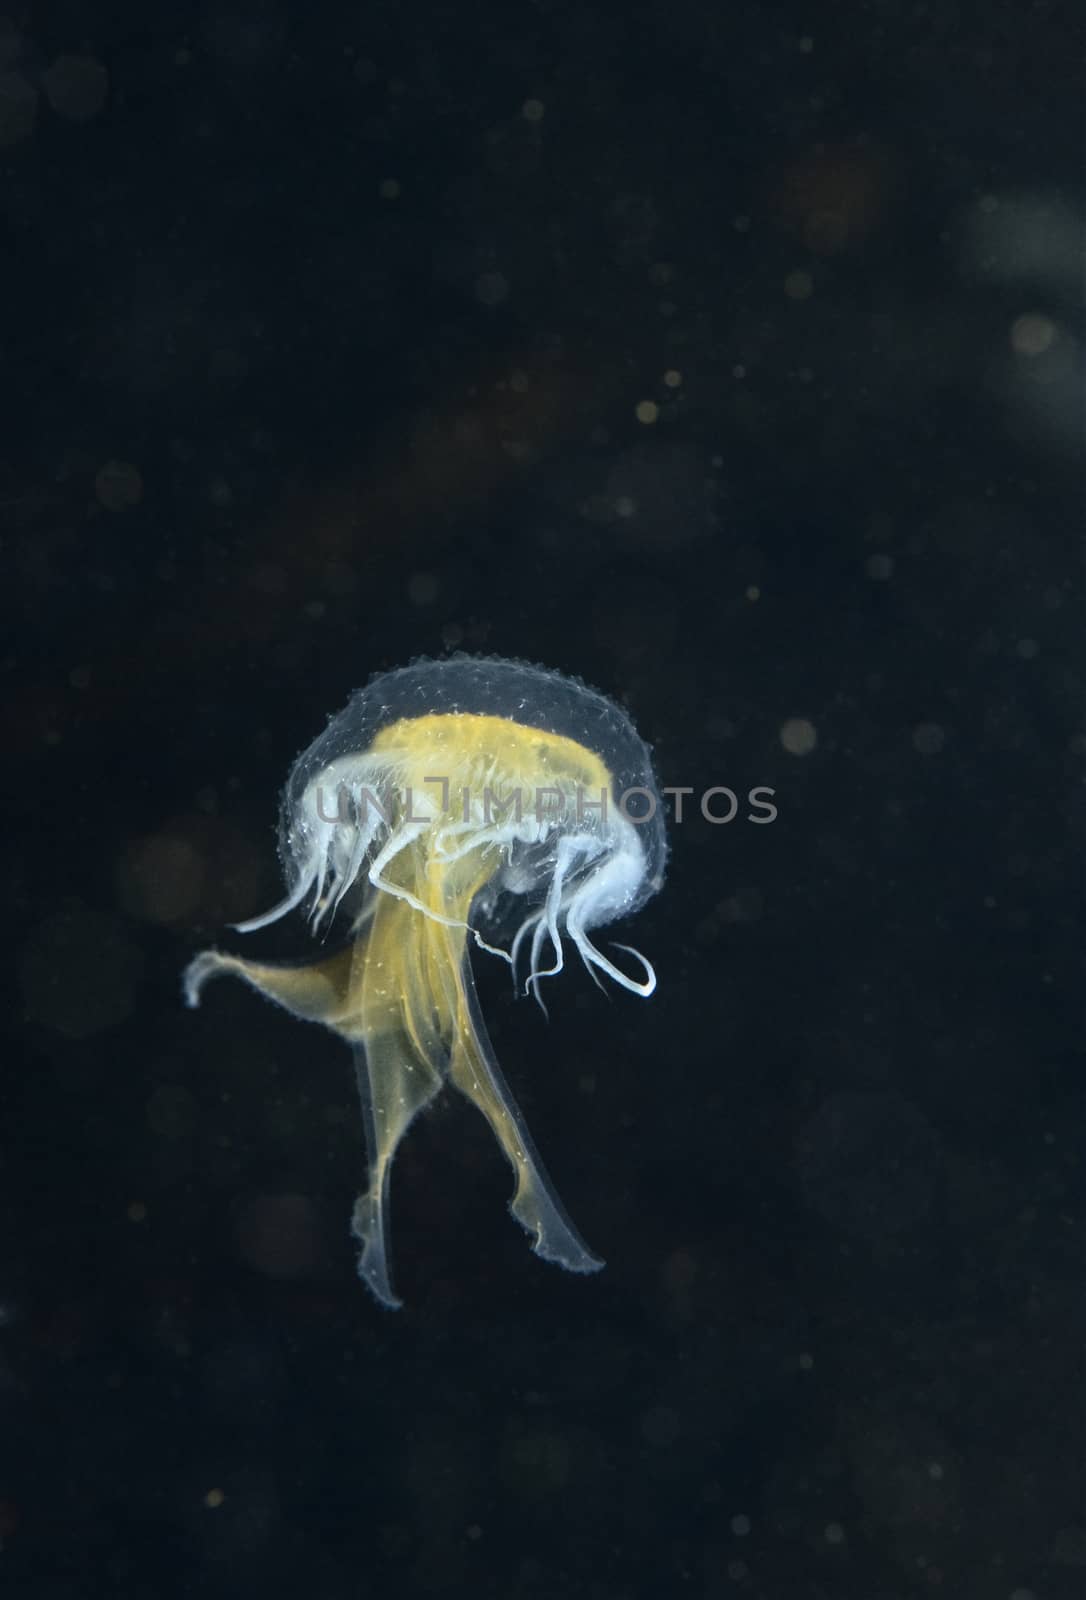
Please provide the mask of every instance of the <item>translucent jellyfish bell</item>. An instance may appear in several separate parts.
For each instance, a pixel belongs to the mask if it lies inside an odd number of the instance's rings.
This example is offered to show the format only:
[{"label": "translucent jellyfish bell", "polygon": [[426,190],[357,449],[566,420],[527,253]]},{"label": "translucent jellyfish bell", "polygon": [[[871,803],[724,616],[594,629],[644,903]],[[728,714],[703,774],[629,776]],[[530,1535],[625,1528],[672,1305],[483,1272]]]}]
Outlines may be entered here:
[{"label": "translucent jellyfish bell", "polygon": [[554,1192],[488,1041],[469,964],[473,946],[507,960],[538,999],[541,981],[563,970],[567,940],[591,971],[645,997],[655,989],[655,974],[647,959],[622,944],[622,965],[592,942],[592,930],[638,909],[661,885],[667,850],[663,814],[648,750],[623,710],[575,679],[517,662],[455,655],[382,674],[356,694],[294,765],[283,797],[280,844],[289,893],[274,909],[239,926],[247,934],[301,907],[317,932],[341,918],[350,936],[346,946],[304,965],[275,965],[208,950],[193,959],[185,974],[185,998],[195,1007],[209,977],[232,972],[297,1016],[328,1025],[354,1048],[369,1160],[369,1185],[354,1207],[353,1230],[361,1245],[359,1273],[381,1303],[395,1307],[387,1241],[389,1174],[395,1150],[413,1119],[450,1080],[485,1116],[517,1175],[511,1211],[532,1236],[535,1252],[575,1272],[591,1272],[604,1264],[586,1248]]}]

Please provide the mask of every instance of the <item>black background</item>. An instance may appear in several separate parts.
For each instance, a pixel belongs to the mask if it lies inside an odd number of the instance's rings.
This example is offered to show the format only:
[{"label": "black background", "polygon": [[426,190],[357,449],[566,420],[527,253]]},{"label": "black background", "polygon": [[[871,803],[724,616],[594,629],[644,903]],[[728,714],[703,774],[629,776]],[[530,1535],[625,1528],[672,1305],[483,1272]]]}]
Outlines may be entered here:
[{"label": "black background", "polygon": [[[1072,6],[597,4],[69,4],[10,7],[0,34],[3,400],[5,874],[16,996],[5,1012],[0,1280],[0,1581],[13,1596],[371,1595],[881,1597],[1053,1600],[1081,1592],[1086,1555],[1082,1486],[1082,797],[1080,32]],[[363,1160],[349,1061],[338,1043],[225,984],[194,1014],[181,1009],[177,976],[190,954],[277,897],[276,796],[294,757],[370,673],[452,648],[529,658],[584,677],[627,705],[669,785],[776,788],[776,822],[675,825],[668,884],[627,929],[660,972],[656,997],[601,996],[579,970],[549,986],[549,1023],[482,959],[477,978],[496,1046],[565,1203],[607,1271],[581,1280],[539,1262],[505,1211],[510,1176],[482,1121],[453,1095],[411,1132],[395,1171],[393,1238],[403,1312],[382,1313],[355,1277],[347,1223]],[[304,954],[302,922],[253,937],[253,952]],[[810,723],[818,743],[795,755],[792,718]]]}]

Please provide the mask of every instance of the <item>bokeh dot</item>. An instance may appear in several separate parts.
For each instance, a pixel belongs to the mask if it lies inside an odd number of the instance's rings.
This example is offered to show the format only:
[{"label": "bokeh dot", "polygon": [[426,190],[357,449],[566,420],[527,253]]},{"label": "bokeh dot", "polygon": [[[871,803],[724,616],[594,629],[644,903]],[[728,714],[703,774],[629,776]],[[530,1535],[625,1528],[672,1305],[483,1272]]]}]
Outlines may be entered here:
[{"label": "bokeh dot", "polygon": [[57,115],[72,121],[85,122],[95,117],[105,106],[109,90],[109,78],[105,66],[93,57],[82,55],[66,54],[58,57],[43,75],[43,86],[51,107]]},{"label": "bokeh dot", "polygon": [[786,751],[797,756],[804,756],[813,752],[817,744],[817,731],[811,722],[804,718],[789,718],[782,725],[779,736],[781,744]]}]

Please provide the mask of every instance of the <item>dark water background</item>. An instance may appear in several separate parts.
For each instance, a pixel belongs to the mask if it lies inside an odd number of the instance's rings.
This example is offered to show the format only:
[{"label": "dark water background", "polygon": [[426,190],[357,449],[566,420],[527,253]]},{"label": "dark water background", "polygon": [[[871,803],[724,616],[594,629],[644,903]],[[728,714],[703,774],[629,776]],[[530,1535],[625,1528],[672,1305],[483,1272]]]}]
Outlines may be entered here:
[{"label": "dark water background", "polygon": [[[0,1593],[30,1598],[216,1596],[762,1597],[766,1600],[1064,1600],[1083,1588],[1083,811],[1081,26],[1071,5],[603,5],[69,4],[14,7],[0,31],[2,229],[5,875],[12,947],[0,1109]],[[191,953],[276,897],[275,798],[294,756],[371,672],[452,647],[526,657],[582,675],[628,705],[668,785],[776,788],[777,822],[677,825],[668,885],[626,930],[660,972],[656,997],[601,996],[579,970],[549,988],[550,1023],[484,964],[478,978],[496,1046],[564,1200],[608,1270],[584,1281],[538,1262],[505,1210],[510,1176],[481,1119],[454,1096],[411,1132],[394,1175],[394,1246],[405,1311],[382,1314],[355,1278],[347,1221],[363,1162],[350,1065],[338,1043],[225,984],[197,1014],[181,1009],[177,975]],[[262,953],[302,954],[301,922],[253,937]]]}]

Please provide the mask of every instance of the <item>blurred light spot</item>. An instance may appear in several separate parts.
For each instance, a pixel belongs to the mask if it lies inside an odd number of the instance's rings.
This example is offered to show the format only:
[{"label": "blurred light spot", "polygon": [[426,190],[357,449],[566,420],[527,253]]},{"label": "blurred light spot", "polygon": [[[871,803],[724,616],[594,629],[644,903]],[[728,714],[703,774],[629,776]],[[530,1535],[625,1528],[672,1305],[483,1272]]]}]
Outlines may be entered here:
[{"label": "blurred light spot", "polygon": [[192,917],[199,907],[203,888],[203,862],[195,847],[185,838],[163,834],[135,841],[128,849],[119,871],[119,898],[129,913],[151,923],[167,925]]},{"label": "blurred light spot", "polygon": [[148,1213],[148,1209],[145,1203],[141,1202],[133,1202],[128,1206],[126,1214],[129,1220],[134,1223],[141,1223],[146,1220]]},{"label": "blurred light spot", "polygon": [[752,1525],[750,1517],[742,1513],[731,1517],[730,1524],[731,1532],[737,1537],[744,1537],[750,1533]]},{"label": "blurred light spot", "polygon": [[999,385],[1005,398],[1032,432],[1056,448],[1077,454],[1080,449],[1086,367],[1082,346],[1076,338],[1065,329],[1055,329],[1055,335],[1046,348],[1034,350],[1009,365]]},{"label": "blurred light spot", "polygon": [[680,1433],[680,1425],[678,1416],[670,1407],[659,1406],[650,1409],[643,1414],[640,1421],[641,1433],[648,1443],[662,1448],[674,1443]]},{"label": "blurred light spot", "polygon": [[207,814],[206,810],[169,819],[158,833],[132,840],[117,867],[117,895],[128,914],[159,925],[175,926],[203,920],[216,925],[253,914],[261,878],[261,859],[250,840],[221,818]]},{"label": "blurred light spot", "polygon": [[635,415],[638,421],[645,425],[651,425],[657,421],[659,414],[659,409],[656,403],[650,400],[641,400],[635,408]]},{"label": "blurred light spot", "polygon": [[206,1493],[204,1497],[204,1502],[207,1507],[211,1509],[216,1509],[222,1506],[225,1500],[225,1494],[220,1488],[213,1488]]},{"label": "blurred light spot", "polygon": [[520,1485],[534,1493],[559,1490],[567,1483],[569,1475],[569,1448],[564,1438],[556,1432],[533,1431],[514,1436],[508,1450],[510,1464]]},{"label": "blurred light spot", "polygon": [[1,72],[0,77],[0,148],[10,148],[30,136],[35,126],[37,105],[37,90],[19,74],[14,72]]},{"label": "blurred light spot", "polygon": [[0,17],[0,64],[5,67],[19,61],[24,51],[24,39],[11,17]]},{"label": "blurred light spot", "polygon": [[506,301],[509,295],[509,285],[505,277],[500,272],[485,272],[478,277],[475,284],[476,297],[480,303],[489,306],[497,306]]},{"label": "blurred light spot", "polygon": [[[696,1260],[689,1251],[680,1249],[672,1254],[665,1262],[662,1275],[665,1286],[671,1294],[678,1296],[690,1290],[697,1276],[698,1269]],[[593,1079],[592,1088],[596,1087]]]},{"label": "blurred light spot", "polygon": [[434,573],[418,573],[411,577],[408,584],[408,596],[413,604],[421,606],[432,605],[436,600],[440,590],[440,581]]},{"label": "blurred light spot", "polygon": [[126,510],[140,502],[143,495],[143,482],[139,470],[130,463],[112,460],[101,467],[95,478],[95,493],[100,504],[107,510],[116,512]]},{"label": "blurred light spot", "polygon": [[327,564],[324,570],[324,581],[327,592],[335,598],[345,598],[353,595],[358,588],[358,579],[352,567],[345,562],[334,561]]},{"label": "blurred light spot", "polygon": [[244,569],[244,580],[248,586],[260,593],[273,595],[286,593],[289,588],[289,581],[286,569],[279,564],[268,562],[258,562]]},{"label": "blurred light spot", "polygon": [[284,0],[260,0],[259,5],[250,0],[218,0],[202,7],[203,37],[210,54],[222,61],[251,72],[272,69],[287,39],[288,25]]},{"label": "blurred light spot", "polygon": [[526,121],[536,123],[542,121],[545,112],[544,103],[537,99],[531,98],[523,102],[522,115]]},{"label": "blurred light spot", "polygon": [[1029,313],[1016,319],[1011,327],[1010,340],[1012,347],[1017,354],[1027,357],[1033,357],[1044,353],[1051,347],[1057,335],[1056,326],[1050,318],[1038,313]]},{"label": "blurred light spot", "polygon": [[196,1104],[193,1096],[182,1085],[161,1085],[152,1092],[148,1100],[146,1114],[148,1124],[153,1132],[167,1139],[185,1138],[192,1130],[196,1121]]},{"label": "blurred light spot", "polygon": [[829,1523],[824,1530],[824,1536],[827,1542],[834,1545],[841,1544],[845,1538],[845,1532],[842,1526],[837,1523]]},{"label": "blurred light spot", "polygon": [[1061,1565],[1086,1567],[1086,1526],[1071,1525],[1062,1529],[1056,1534],[1052,1548],[1052,1559]]},{"label": "blurred light spot", "polygon": [[872,143],[842,143],[823,146],[800,158],[785,173],[777,195],[776,210],[783,225],[800,236],[806,248],[821,256],[834,256],[864,241],[882,221],[892,189],[893,163],[888,153]]},{"label": "blurred light spot", "polygon": [[881,581],[889,579],[893,575],[894,567],[894,561],[892,557],[882,553],[870,555],[865,564],[865,569],[867,576],[874,580]]},{"label": "blurred light spot", "polygon": [[399,198],[401,191],[401,187],[398,181],[393,179],[384,179],[379,186],[379,194],[381,198],[388,200],[393,200]]},{"label": "blurred light spot", "polygon": [[915,728],[912,735],[912,742],[915,749],[922,754],[938,754],[944,749],[946,742],[946,732],[940,725],[933,723],[922,723]]},{"label": "blurred light spot", "polygon": [[663,376],[663,381],[666,386],[673,389],[679,388],[683,382],[681,372],[675,369],[668,369]]},{"label": "blurred light spot", "polygon": [[109,88],[108,72],[102,63],[90,56],[60,55],[43,75],[42,83],[52,109],[60,116],[73,121],[81,122],[89,120],[98,114],[105,105]]},{"label": "blurred light spot", "polygon": [[791,299],[798,301],[806,300],[812,295],[814,286],[812,276],[803,270],[795,270],[787,275],[784,282],[785,294]]},{"label": "blurred light spot", "polygon": [[1037,640],[1030,638],[1023,638],[1016,644],[1016,653],[1022,660],[1033,660],[1040,654],[1040,646]]},{"label": "blurred light spot", "polygon": [[1078,297],[1081,292],[1081,264],[1086,241],[1086,218],[1063,199],[1041,193],[985,196],[966,218],[962,249],[963,268],[995,282],[1044,284]]},{"label": "blurred light spot", "polygon": [[810,754],[817,746],[817,731],[809,720],[802,718],[790,718],[785,721],[780,730],[779,735],[781,746],[792,755],[803,756]]},{"label": "blurred light spot", "polygon": [[240,1208],[235,1225],[235,1237],[239,1254],[252,1267],[270,1277],[283,1279],[303,1276],[312,1272],[321,1262],[323,1251],[317,1208],[311,1198],[296,1194],[265,1195],[254,1196]]}]

